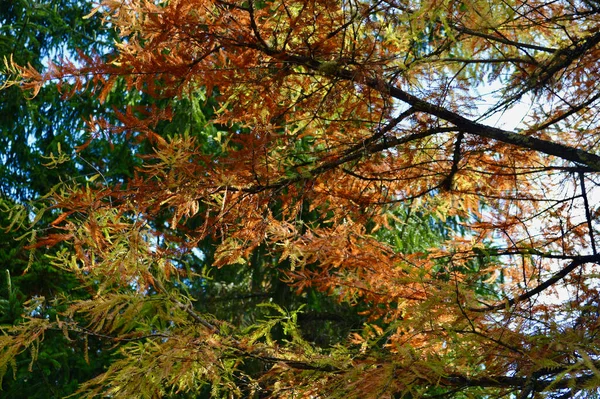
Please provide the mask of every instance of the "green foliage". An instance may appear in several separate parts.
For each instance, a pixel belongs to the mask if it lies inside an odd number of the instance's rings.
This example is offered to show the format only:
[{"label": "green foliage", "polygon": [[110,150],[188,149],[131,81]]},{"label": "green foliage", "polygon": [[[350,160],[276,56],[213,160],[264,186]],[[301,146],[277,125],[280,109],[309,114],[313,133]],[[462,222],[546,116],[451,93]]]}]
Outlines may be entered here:
[{"label": "green foliage", "polygon": [[[83,97],[67,98],[54,85],[46,85],[34,100],[16,86],[0,90],[0,174],[0,320],[3,331],[24,322],[30,317],[54,321],[66,308],[66,303],[57,301],[58,297],[65,296],[72,300],[89,296],[74,276],[54,267],[46,256],[47,250],[43,248],[32,251],[25,249],[35,237],[25,229],[33,221],[41,232],[57,217],[56,211],[47,209],[42,196],[52,192],[71,179],[85,180],[87,174],[102,172],[105,178],[118,180],[131,175],[135,159],[123,140],[96,142],[75,156],[75,148],[87,141],[85,119],[117,103],[122,104],[125,98],[117,92],[101,106],[97,100]],[[0,2],[0,58],[10,58],[21,64],[43,69],[50,59],[57,60],[63,57],[76,57],[79,49],[102,52],[112,43],[113,33],[100,27],[100,21],[82,19],[90,10],[90,4],[68,0],[44,1],[17,0]],[[111,353],[110,344],[86,335],[69,336],[61,331],[44,331],[44,346],[34,342],[23,347],[12,343],[17,355],[2,382],[1,397],[6,398],[60,398],[74,393],[80,383],[100,372]],[[0,73],[0,83],[9,77]],[[32,299],[37,305],[31,309]]]}]

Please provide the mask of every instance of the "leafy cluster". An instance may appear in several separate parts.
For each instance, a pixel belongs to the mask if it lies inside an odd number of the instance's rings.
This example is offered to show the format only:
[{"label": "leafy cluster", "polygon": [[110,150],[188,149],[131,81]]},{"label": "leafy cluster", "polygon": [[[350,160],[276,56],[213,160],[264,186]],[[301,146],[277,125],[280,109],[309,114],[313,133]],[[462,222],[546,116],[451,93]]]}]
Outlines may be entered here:
[{"label": "leafy cluster", "polygon": [[[116,42],[78,53],[80,60],[51,62],[44,72],[15,58],[7,62],[6,94],[18,85],[40,98],[46,90],[59,90],[70,101],[89,95],[94,117],[87,122],[89,138],[72,157],[58,143],[43,164],[61,168],[51,186],[26,188],[39,196],[26,206],[12,178],[3,196],[9,234],[23,236],[44,270],[51,268],[70,284],[48,292],[16,293],[8,273],[0,351],[0,372],[12,369],[19,380],[26,350],[30,369],[42,363],[48,338],[56,332],[66,346],[82,351],[86,364],[106,364],[78,386],[80,397],[343,397],[358,398],[407,397],[587,397],[598,392],[600,359],[597,335],[600,330],[597,243],[599,209],[595,201],[600,170],[597,73],[600,66],[600,4],[594,1],[368,0],[172,0],[163,2],[102,0],[86,17],[116,29]],[[527,107],[517,129],[496,127],[495,118]],[[6,173],[38,173],[23,162]],[[81,137],[68,136],[69,153]],[[60,114],[60,124],[70,123],[69,114]],[[39,276],[39,268],[30,267],[27,275]],[[66,109],[91,110],[72,103]]]}]

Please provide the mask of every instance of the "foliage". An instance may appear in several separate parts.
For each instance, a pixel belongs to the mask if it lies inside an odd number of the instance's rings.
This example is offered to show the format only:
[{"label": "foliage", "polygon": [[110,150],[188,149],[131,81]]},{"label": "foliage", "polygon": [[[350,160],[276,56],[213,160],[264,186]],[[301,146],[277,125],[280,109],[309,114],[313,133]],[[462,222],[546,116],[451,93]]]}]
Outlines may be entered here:
[{"label": "foliage", "polygon": [[[33,252],[26,249],[34,237],[17,230],[35,218],[37,228],[43,232],[58,215],[57,211],[45,212],[30,201],[48,193],[54,186],[70,179],[84,180],[86,174],[100,170],[105,162],[111,162],[113,170],[105,172],[106,179],[120,178],[134,167],[126,164],[133,158],[121,155],[119,163],[113,162],[108,143],[97,142],[77,154],[77,162],[67,162],[75,152],[75,147],[84,143],[85,120],[90,114],[99,112],[98,101],[89,97],[65,98],[52,84],[41,88],[35,100],[15,86],[0,91],[0,146],[3,150],[0,159],[0,321],[1,325],[19,325],[29,310],[39,318],[55,319],[57,314],[66,309],[66,305],[57,303],[54,298],[66,294],[73,298],[89,297],[89,293],[80,289],[78,282],[71,274],[60,271],[44,260],[45,249],[41,248]],[[17,0],[0,2],[0,59],[41,68],[48,58],[66,57],[81,48],[103,52],[115,37],[114,33],[102,28],[100,20],[83,20],[91,6],[70,0],[39,2]],[[10,361],[8,369],[3,364],[2,398],[51,398],[63,397],[74,392],[80,383],[101,372],[107,360],[106,343],[93,338],[87,339],[82,336],[69,337],[59,330],[49,330],[44,333],[44,346],[38,347],[32,352],[22,353]],[[0,85],[5,82],[7,75],[1,74]],[[112,148],[118,152],[123,147],[118,144]],[[35,354],[36,362],[31,362],[31,353]],[[84,341],[90,348],[84,349]]]},{"label": "foliage", "polygon": [[[70,301],[56,318],[39,317],[34,308],[24,311],[25,320],[5,329],[1,364],[11,365],[16,352],[37,346],[44,332],[53,329],[112,341],[119,352],[105,372],[81,385],[81,396],[142,397],[197,395],[252,397],[584,397],[598,392],[598,256],[597,252],[598,207],[594,200],[600,163],[597,114],[600,4],[594,1],[439,1],[173,0],[165,2],[105,0],[95,9],[121,36],[110,57],[83,56],[81,65],[66,60],[40,73],[32,67],[9,63],[7,86],[19,85],[36,93],[51,82],[74,97],[88,88],[103,102],[118,88],[158,99],[117,110],[118,123],[97,119],[89,127],[136,137],[144,161],[133,177],[119,185],[94,177],[85,183],[59,183],[37,207],[62,212],[30,248],[56,247],[51,265],[71,274],[94,298]],[[335,308],[332,299],[353,307],[364,319],[325,326],[328,336],[338,327],[341,333],[324,343],[302,328],[302,312]],[[270,298],[271,307],[258,307],[243,297],[237,314],[209,302],[227,291]],[[517,130],[495,127],[492,117],[525,106],[529,110]],[[168,122],[183,115],[203,123],[170,127]],[[227,284],[208,283],[229,269]],[[483,96],[482,81],[501,89]],[[218,100],[213,114],[206,102],[214,93]],[[193,113],[177,111],[177,104],[188,104]],[[481,99],[494,101],[491,106],[476,106]],[[349,317],[347,305],[338,314]]]}]

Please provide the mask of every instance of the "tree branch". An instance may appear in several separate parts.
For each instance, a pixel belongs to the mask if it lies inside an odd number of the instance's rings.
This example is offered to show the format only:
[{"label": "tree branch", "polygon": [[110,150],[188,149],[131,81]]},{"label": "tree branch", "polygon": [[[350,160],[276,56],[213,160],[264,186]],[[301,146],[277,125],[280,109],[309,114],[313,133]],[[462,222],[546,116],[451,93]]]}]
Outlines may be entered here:
[{"label": "tree branch", "polygon": [[[405,103],[412,107],[416,111],[424,112],[453,124],[458,130],[481,137],[492,139],[519,147],[528,149],[586,166],[595,171],[600,171],[600,156],[587,151],[551,141],[516,133],[476,122],[448,109],[424,100],[384,81],[376,77],[370,78],[360,77],[355,71],[339,67],[326,69],[329,76],[362,84]],[[253,46],[258,50],[279,60],[304,66],[314,71],[322,72],[322,63],[310,57],[278,53],[271,49],[258,46]],[[592,43],[600,39],[600,33],[591,40],[581,47],[588,48]]]},{"label": "tree branch", "polygon": [[594,378],[594,374],[588,374],[577,377],[565,378],[558,381],[550,380],[539,380],[529,381],[529,377],[520,377],[498,376],[474,378],[466,377],[462,375],[453,375],[441,379],[440,384],[447,386],[472,387],[497,388],[517,388],[521,389],[530,384],[532,391],[539,392],[551,386],[553,391],[571,388],[576,388],[585,386],[590,380]]},{"label": "tree branch", "polygon": [[[580,165],[584,165],[596,171],[600,171],[600,156],[594,154],[577,148],[554,142],[520,134],[475,122],[447,109],[423,100],[404,91],[394,86],[388,86],[387,89],[389,94],[393,97],[409,104],[419,111],[425,112],[444,120],[453,124],[460,130],[478,136],[492,139],[519,147],[533,150],[545,154],[554,156]],[[383,82],[374,79],[367,82],[369,86],[375,88],[380,87]]]},{"label": "tree branch", "polygon": [[558,49],[536,45],[527,43],[517,42],[506,38],[501,36],[496,36],[480,32],[466,28],[457,26],[453,26],[453,28],[462,33],[483,38],[492,41],[505,44],[516,47],[520,49],[527,49],[540,51],[550,53],[554,53],[558,51]]},{"label": "tree branch", "polygon": [[588,228],[588,232],[590,239],[591,246],[593,254],[596,255],[597,251],[595,243],[594,230],[593,231],[592,217],[591,213],[585,185],[585,178],[583,173],[579,173],[580,187],[584,204],[585,214]]},{"label": "tree branch", "polygon": [[458,165],[460,161],[461,157],[461,149],[460,149],[462,141],[464,137],[464,133],[460,130],[457,135],[454,150],[452,164],[450,172],[441,184],[444,189],[451,192],[453,185],[453,180],[455,176],[458,171]]},{"label": "tree branch", "polygon": [[[423,132],[395,138],[388,138],[383,135],[382,140],[366,145],[362,143],[358,144],[347,151],[345,155],[331,161],[322,164],[306,172],[310,179],[346,163],[359,159],[366,155],[376,153],[396,146],[444,132],[454,131],[454,128],[435,128]],[[298,176],[294,177],[281,179],[274,183],[265,185],[257,185],[239,190],[234,187],[227,188],[232,191],[243,191],[252,194],[271,189],[276,189],[308,179],[304,176]]]},{"label": "tree branch", "polygon": [[595,263],[600,262],[600,256],[596,255],[591,255],[589,256],[582,256],[575,259],[568,265],[548,279],[534,288],[516,297],[495,305],[490,305],[483,308],[469,308],[470,311],[477,312],[484,312],[506,308],[514,305],[517,303],[530,298],[540,293],[565,277],[576,268],[586,263],[595,262]]}]

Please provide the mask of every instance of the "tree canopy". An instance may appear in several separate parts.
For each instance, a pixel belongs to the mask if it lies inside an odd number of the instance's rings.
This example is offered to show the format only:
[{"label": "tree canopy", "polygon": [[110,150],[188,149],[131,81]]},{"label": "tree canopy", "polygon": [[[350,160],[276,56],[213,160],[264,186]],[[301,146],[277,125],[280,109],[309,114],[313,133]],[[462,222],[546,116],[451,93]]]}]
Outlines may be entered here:
[{"label": "tree canopy", "polygon": [[[116,121],[99,112],[88,123],[92,138],[119,137],[141,161],[134,175],[113,180],[97,175],[58,184],[36,202],[36,209],[54,215],[47,228],[29,227],[30,249],[55,248],[44,259],[73,276],[88,298],[55,297],[65,307],[52,318],[40,315],[37,296],[22,311],[22,321],[6,327],[1,338],[0,371],[18,368],[13,358],[30,348],[33,363],[46,331],[102,340],[113,344],[108,368],[79,387],[81,397],[313,397],[487,397],[591,397],[600,387],[598,252],[599,95],[600,3],[595,1],[367,0],[214,0],[124,1],[104,0],[85,18],[100,18],[120,36],[108,54],[82,53],[80,62],[59,61],[43,71],[7,60],[8,86],[19,85],[33,95],[52,84],[68,97],[92,93],[103,103],[115,93],[127,92],[137,100],[115,105]],[[510,130],[497,122],[517,108],[525,117]],[[35,219],[14,206],[11,225],[23,226]]]}]

